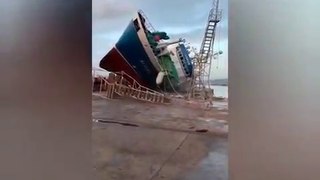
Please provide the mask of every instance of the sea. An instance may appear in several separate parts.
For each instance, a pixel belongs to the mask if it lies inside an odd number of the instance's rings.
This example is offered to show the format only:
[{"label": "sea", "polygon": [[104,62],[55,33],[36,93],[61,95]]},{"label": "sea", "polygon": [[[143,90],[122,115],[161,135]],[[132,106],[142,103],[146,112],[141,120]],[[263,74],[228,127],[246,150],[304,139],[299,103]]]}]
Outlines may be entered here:
[{"label": "sea", "polygon": [[212,86],[210,87],[214,89],[214,96],[219,97],[229,98],[228,97],[228,86]]}]

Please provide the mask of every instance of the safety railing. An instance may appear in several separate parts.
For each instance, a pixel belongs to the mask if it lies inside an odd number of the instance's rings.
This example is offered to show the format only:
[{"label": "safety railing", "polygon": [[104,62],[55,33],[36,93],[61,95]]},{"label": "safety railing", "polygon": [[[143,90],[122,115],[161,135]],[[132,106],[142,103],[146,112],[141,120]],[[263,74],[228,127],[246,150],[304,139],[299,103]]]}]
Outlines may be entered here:
[{"label": "safety railing", "polygon": [[165,101],[165,95],[156,91],[141,85],[136,80],[126,73],[122,71],[123,72],[119,72],[115,73],[113,79],[109,80],[105,77],[101,76],[99,76],[93,78],[99,81],[99,89],[97,93],[94,94],[101,96],[102,96],[108,99],[113,99],[115,94],[119,96],[131,97],[132,98],[148,102],[157,103],[164,103]]}]

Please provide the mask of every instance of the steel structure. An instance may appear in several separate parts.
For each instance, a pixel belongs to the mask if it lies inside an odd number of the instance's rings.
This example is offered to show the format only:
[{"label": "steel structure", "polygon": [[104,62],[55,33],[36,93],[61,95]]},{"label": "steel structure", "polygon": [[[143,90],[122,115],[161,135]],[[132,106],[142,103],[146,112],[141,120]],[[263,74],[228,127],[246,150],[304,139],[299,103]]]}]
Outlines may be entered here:
[{"label": "steel structure", "polygon": [[211,69],[212,59],[214,55],[213,51],[215,36],[216,29],[217,25],[220,21],[222,12],[219,8],[219,0],[214,0],[208,16],[207,24],[204,35],[200,50],[195,56],[193,60],[194,69],[193,74],[193,78],[190,92],[189,93],[189,97],[196,98],[200,98],[205,100],[213,96],[213,91],[210,87],[210,73]]}]

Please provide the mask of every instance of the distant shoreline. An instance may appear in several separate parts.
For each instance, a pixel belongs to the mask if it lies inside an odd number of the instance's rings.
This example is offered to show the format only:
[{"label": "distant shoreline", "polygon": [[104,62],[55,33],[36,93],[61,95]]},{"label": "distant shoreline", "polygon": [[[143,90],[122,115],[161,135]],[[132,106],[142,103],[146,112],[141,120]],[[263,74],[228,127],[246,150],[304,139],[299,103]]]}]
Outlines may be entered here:
[{"label": "distant shoreline", "polygon": [[228,79],[217,79],[213,80],[210,80],[210,83],[215,86],[228,86]]},{"label": "distant shoreline", "polygon": [[212,84],[212,86],[228,86],[228,84]]}]

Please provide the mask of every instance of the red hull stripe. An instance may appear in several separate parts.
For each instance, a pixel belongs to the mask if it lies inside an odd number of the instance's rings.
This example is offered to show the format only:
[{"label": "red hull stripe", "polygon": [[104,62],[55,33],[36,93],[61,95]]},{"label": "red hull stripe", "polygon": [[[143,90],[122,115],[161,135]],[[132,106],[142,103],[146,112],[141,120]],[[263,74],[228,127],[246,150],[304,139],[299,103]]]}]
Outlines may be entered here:
[{"label": "red hull stripe", "polygon": [[146,85],[132,67],[128,64],[126,60],[114,46],[108,53],[100,62],[100,67],[107,70],[107,71],[114,72],[118,72],[123,71],[129,75],[137,81],[142,85]]}]

